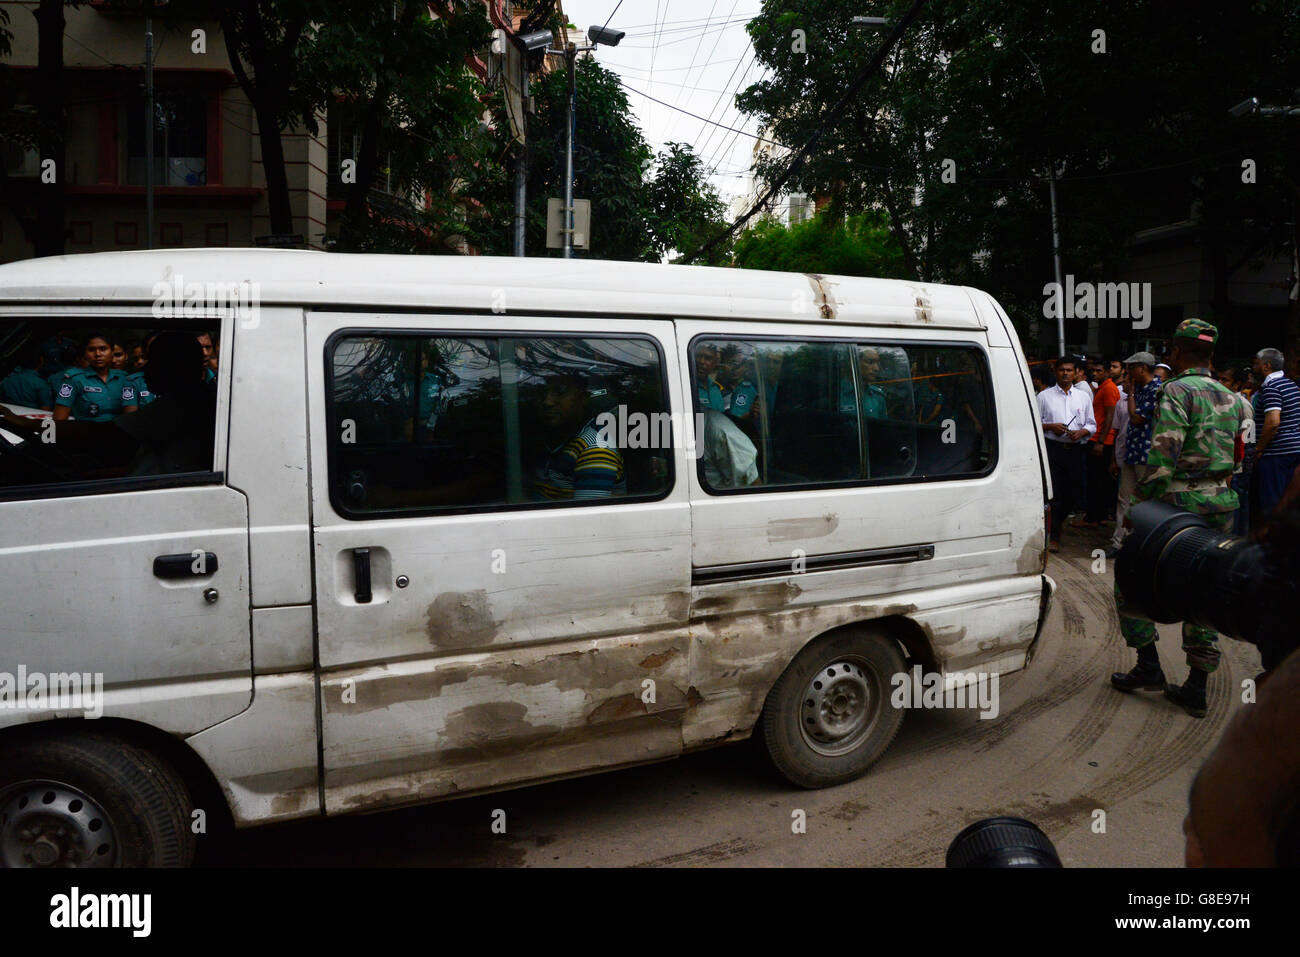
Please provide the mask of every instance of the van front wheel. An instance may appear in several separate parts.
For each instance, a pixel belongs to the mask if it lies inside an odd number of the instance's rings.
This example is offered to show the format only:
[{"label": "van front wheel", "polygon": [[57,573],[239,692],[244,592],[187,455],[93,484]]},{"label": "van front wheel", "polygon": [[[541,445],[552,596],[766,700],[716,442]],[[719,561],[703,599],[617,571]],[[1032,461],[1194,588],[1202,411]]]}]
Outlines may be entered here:
[{"label": "van front wheel", "polygon": [[121,738],[96,732],[79,732],[0,745],[0,867],[184,867],[192,861],[196,840],[188,825],[189,791],[177,774],[161,760]]},{"label": "van front wheel", "polygon": [[805,788],[823,788],[858,778],[883,754],[900,730],[903,710],[890,706],[892,676],[905,672],[905,661],[896,643],[884,633],[854,630],[813,642],[796,657],[768,695],[761,719],[766,752],[779,773],[792,783]]}]

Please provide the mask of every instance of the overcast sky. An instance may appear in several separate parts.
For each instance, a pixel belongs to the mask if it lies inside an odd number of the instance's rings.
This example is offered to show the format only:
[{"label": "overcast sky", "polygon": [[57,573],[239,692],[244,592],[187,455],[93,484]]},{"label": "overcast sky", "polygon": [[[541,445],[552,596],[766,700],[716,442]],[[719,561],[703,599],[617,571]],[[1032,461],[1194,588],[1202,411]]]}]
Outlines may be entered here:
[{"label": "overcast sky", "polygon": [[[757,134],[757,124],[734,109],[734,94],[757,80],[763,74],[744,28],[746,21],[758,13],[762,0],[623,0],[620,7],[617,0],[562,0],[563,10],[584,36],[588,27],[605,23],[628,34],[616,48],[600,46],[594,54],[603,65],[619,74],[627,89],[627,96],[644,136],[657,153],[670,141],[690,143],[711,170],[710,178],[726,202],[745,189],[754,141],[750,136],[730,132],[681,113],[681,109],[726,126]],[[648,95],[662,101],[670,106],[653,102]]]}]

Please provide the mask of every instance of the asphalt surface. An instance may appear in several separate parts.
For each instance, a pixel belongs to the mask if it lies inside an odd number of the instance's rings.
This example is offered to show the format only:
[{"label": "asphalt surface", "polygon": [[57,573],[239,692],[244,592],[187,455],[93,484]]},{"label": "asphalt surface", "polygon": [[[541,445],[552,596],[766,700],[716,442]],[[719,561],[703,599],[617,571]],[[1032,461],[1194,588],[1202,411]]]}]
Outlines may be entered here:
[{"label": "asphalt surface", "polygon": [[[1122,694],[1110,688],[1108,674],[1131,667],[1134,657],[1120,638],[1111,596],[1112,562],[1102,574],[1092,572],[1091,539],[1076,531],[1048,566],[1060,590],[1031,668],[1001,679],[999,715],[982,721],[976,711],[910,711],[893,746],[868,774],[855,782],[820,791],[799,791],[775,776],[751,741],[695,754],[671,762],[417,808],[354,817],[294,822],[239,832],[201,850],[199,865],[234,866],[942,866],[949,841],[968,823],[1000,813],[1030,818],[1049,834],[1066,866],[1182,866],[1182,823],[1190,780],[1241,701],[1241,680],[1259,674],[1259,657],[1253,646],[1221,638],[1222,665],[1209,681],[1209,716],[1195,720],[1157,694]],[[1168,679],[1180,682],[1186,674],[1177,625],[1161,626],[1160,652]],[[505,811],[505,834],[493,833],[494,811]],[[793,826],[801,810],[807,826],[802,834]]]}]

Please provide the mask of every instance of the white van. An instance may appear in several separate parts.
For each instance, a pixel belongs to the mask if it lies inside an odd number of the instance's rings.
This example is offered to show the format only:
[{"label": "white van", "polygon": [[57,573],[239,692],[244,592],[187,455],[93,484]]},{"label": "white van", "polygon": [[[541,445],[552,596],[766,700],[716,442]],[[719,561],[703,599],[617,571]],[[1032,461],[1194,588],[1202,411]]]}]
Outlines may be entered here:
[{"label": "white van", "polygon": [[[1048,477],[1028,372],[1010,320],[979,290],[897,281],[599,261],[351,255],[269,250],[170,250],[48,258],[0,266],[0,381],[26,360],[51,382],[53,421],[7,416],[0,439],[0,854],[6,866],[186,864],[201,830],[412,804],[649,762],[760,734],[777,770],[799,787],[823,787],[856,778],[889,747],[904,716],[891,702],[891,683],[917,665],[952,686],[1027,665],[1055,588],[1044,572]],[[155,398],[105,414],[98,391],[119,381],[110,369],[64,369],[92,333],[130,348],[157,331],[142,373]]]}]

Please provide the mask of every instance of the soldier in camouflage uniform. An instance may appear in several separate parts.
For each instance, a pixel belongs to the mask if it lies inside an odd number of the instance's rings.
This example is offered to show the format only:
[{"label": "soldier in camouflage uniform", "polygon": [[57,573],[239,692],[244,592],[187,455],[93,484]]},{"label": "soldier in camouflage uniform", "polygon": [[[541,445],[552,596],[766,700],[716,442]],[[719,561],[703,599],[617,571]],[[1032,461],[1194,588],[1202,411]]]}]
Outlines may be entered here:
[{"label": "soldier in camouflage uniform", "polygon": [[[1212,527],[1229,533],[1238,499],[1230,484],[1237,459],[1238,439],[1245,425],[1243,408],[1232,391],[1216,381],[1209,368],[1218,330],[1203,320],[1187,319],[1173,333],[1171,362],[1175,373],[1166,380],[1159,395],[1146,474],[1137,485],[1132,502],[1160,500],[1202,516]],[[1120,615],[1120,627],[1126,643],[1137,651],[1138,663],[1130,672],[1111,675],[1112,684],[1121,691],[1163,690],[1166,696],[1196,718],[1206,714],[1206,678],[1217,667],[1220,655],[1214,630],[1186,622],[1182,623],[1183,648],[1190,669],[1184,686],[1166,684],[1156,649],[1157,633],[1153,622]],[[1117,604],[1122,600],[1117,586],[1115,592]]]}]

